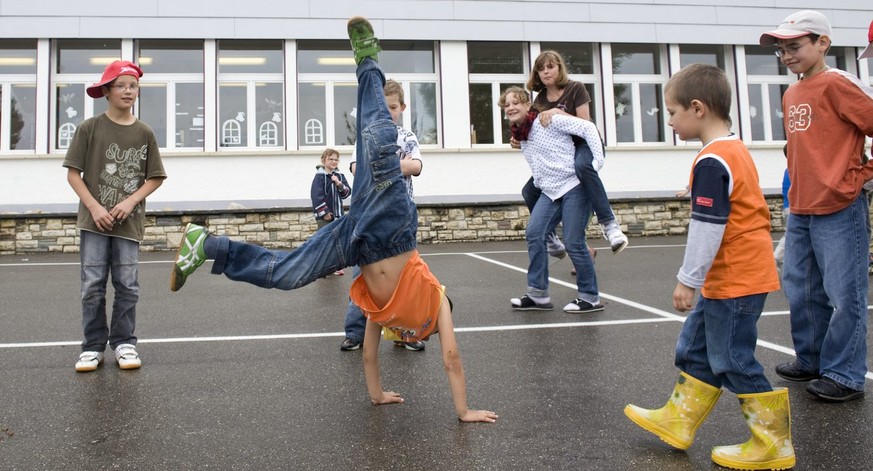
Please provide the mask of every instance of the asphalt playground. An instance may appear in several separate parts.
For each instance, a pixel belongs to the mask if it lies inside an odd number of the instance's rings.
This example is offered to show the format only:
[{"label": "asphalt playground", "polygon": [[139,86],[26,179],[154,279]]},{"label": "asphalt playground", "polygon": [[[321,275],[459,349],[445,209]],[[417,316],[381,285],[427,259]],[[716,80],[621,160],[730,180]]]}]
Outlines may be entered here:
[{"label": "asphalt playground", "polygon": [[[0,470],[285,470],[358,469],[381,470],[722,470],[710,460],[711,447],[745,442],[749,434],[733,393],[725,392],[687,452],[675,450],[630,422],[621,411],[628,402],[655,409],[666,401],[678,373],[673,364],[673,351],[683,317],[671,309],[671,298],[686,239],[680,237],[632,238],[630,247],[616,256],[601,247],[596,262],[599,286],[607,309],[591,315],[566,314],[559,309],[576,293],[568,258],[551,265],[553,303],[559,308],[551,312],[514,312],[508,300],[524,293],[527,258],[524,242],[443,244],[418,247],[455,303],[454,321],[466,375],[469,407],[498,412],[496,424],[461,424],[456,418],[436,338],[421,352],[410,352],[383,341],[380,352],[383,385],[405,397],[403,405],[371,406],[366,390],[360,352],[341,352],[343,318],[351,276],[330,277],[293,292],[266,290],[210,274],[206,264],[175,294],[168,289],[173,253],[142,253],[140,268],[141,295],[137,329],[142,369],[121,371],[111,356],[95,373],[76,373],[72,367],[81,348],[78,254],[0,256]],[[869,470],[873,461],[873,397],[844,404],[824,404],[805,392],[805,385],[780,380],[772,368],[792,358],[787,304],[781,291],[770,294],[759,327],[758,355],[774,387],[789,387],[798,470]]]}]

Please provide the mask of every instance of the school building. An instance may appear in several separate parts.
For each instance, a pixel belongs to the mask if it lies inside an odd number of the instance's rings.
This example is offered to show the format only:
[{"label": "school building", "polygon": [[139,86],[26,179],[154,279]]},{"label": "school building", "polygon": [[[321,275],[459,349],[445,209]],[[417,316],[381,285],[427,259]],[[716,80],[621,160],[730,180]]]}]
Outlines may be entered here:
[{"label": "school building", "polygon": [[[247,0],[139,0],[131,4],[42,0],[0,3],[0,213],[73,211],[77,200],[67,183],[61,163],[75,130],[83,120],[106,109],[106,101],[87,98],[84,88],[98,80],[105,65],[116,59],[134,60],[145,70],[136,114],[155,129],[169,178],[150,200],[150,210],[222,209],[234,204],[252,208],[308,204],[310,183],[322,149],[333,146],[341,151],[344,170],[353,148],[356,92],[355,66],[346,36],[346,20],[352,15],[368,16],[382,42],[380,61],[388,76],[403,84],[408,105],[402,122],[416,133],[423,147],[424,173],[416,182],[417,201],[515,201],[530,172],[519,152],[509,148],[507,125],[495,103],[502,88],[524,84],[538,52],[552,48],[564,54],[573,78],[586,84],[592,97],[591,113],[607,144],[607,163],[601,175],[611,198],[635,198],[671,195],[687,184],[689,166],[700,142],[680,142],[669,128],[661,91],[670,75],[688,63],[705,62],[724,68],[734,85],[733,129],[748,144],[758,164],[763,188],[776,192],[785,164],[781,151],[785,137],[780,95],[796,78],[782,66],[771,48],[758,47],[758,37],[801,6],[778,0],[586,0]],[[855,59],[864,46],[873,10],[860,0],[832,0],[821,11],[831,19],[834,35],[828,64],[851,72],[867,83],[873,82],[873,61]]]}]

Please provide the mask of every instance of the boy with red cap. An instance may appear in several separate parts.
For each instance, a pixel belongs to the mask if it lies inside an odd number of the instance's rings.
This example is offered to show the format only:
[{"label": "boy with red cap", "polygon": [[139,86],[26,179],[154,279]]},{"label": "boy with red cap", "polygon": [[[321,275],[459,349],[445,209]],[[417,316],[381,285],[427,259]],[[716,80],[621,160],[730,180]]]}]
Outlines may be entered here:
[{"label": "boy with red cap", "polygon": [[782,63],[801,78],[787,89],[782,99],[787,139],[787,162],[791,184],[788,194],[791,205],[791,216],[787,223],[782,285],[790,308],[790,320],[796,360],[776,366],[776,373],[783,378],[794,381],[811,381],[806,390],[823,401],[844,402],[863,397],[867,370],[866,343],[868,291],[868,200],[862,192],[863,183],[873,178],[873,163],[864,163],[865,136],[873,136],[873,90],[850,73],[827,66],[825,58],[831,44],[831,27],[827,18],[819,12],[804,9],[788,16],[777,29],[763,34],[759,41],[761,46],[773,46]]},{"label": "boy with red cap", "polygon": [[[79,231],[82,287],[82,322],[84,333],[82,351],[75,365],[76,372],[95,371],[102,362],[107,343],[114,352],[120,369],[136,369],[142,365],[135,347],[137,339],[134,335],[137,303],[139,296],[138,271],[138,249],[144,233],[145,198],[157,189],[166,177],[155,136],[151,128],[133,115],[132,110],[139,93],[138,79],[144,74],[135,63],[118,60],[108,65],[99,81],[86,89],[91,98],[105,97],[108,102],[108,111],[83,121],[76,131],[63,164],[68,170],[67,180],[80,199],[77,221]],[[111,323],[107,325],[106,312],[106,285],[111,271],[114,293]]]}]

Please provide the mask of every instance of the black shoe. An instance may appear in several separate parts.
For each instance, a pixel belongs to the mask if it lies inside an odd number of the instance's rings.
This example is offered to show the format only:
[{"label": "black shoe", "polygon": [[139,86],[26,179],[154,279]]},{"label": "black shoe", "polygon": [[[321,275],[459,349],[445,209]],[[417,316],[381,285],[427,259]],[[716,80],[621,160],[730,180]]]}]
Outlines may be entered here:
[{"label": "black shoe", "polygon": [[395,347],[404,348],[411,351],[423,351],[425,348],[425,344],[421,341],[408,342],[398,341],[394,342]]},{"label": "black shoe", "polygon": [[512,309],[522,311],[539,310],[553,310],[554,306],[550,302],[544,303],[537,303],[533,300],[527,295],[525,295],[520,298],[512,298],[511,301]]},{"label": "black shoe", "polygon": [[576,298],[575,300],[567,304],[563,309],[564,312],[580,314],[604,311],[604,305],[599,303],[595,305],[583,300]]},{"label": "black shoe", "polygon": [[808,392],[813,395],[824,401],[840,403],[862,398],[864,395],[864,390],[858,391],[844,386],[827,377],[823,377],[811,382],[807,388]]},{"label": "black shoe", "polygon": [[784,363],[779,365],[775,368],[776,374],[784,379],[792,381],[803,382],[821,378],[821,375],[815,371],[804,370],[799,367],[797,362],[793,362],[789,363]]},{"label": "black shoe", "polygon": [[343,351],[352,351],[361,348],[362,344],[361,342],[357,342],[353,340],[346,338],[341,345],[340,349]]}]

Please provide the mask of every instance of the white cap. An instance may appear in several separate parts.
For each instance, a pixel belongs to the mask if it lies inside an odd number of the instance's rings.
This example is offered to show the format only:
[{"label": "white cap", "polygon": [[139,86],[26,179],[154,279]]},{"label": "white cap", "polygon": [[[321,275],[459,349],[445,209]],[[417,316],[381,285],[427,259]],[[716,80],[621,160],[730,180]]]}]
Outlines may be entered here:
[{"label": "white cap", "polygon": [[778,29],[762,34],[759,40],[760,46],[772,46],[776,44],[779,39],[793,39],[811,34],[830,37],[832,33],[830,24],[827,18],[822,14],[816,11],[808,10],[801,10],[790,15],[781,23]]},{"label": "white cap", "polygon": [[872,20],[868,32],[868,46],[862,52],[858,58],[859,60],[865,58],[873,58],[873,22]]}]

